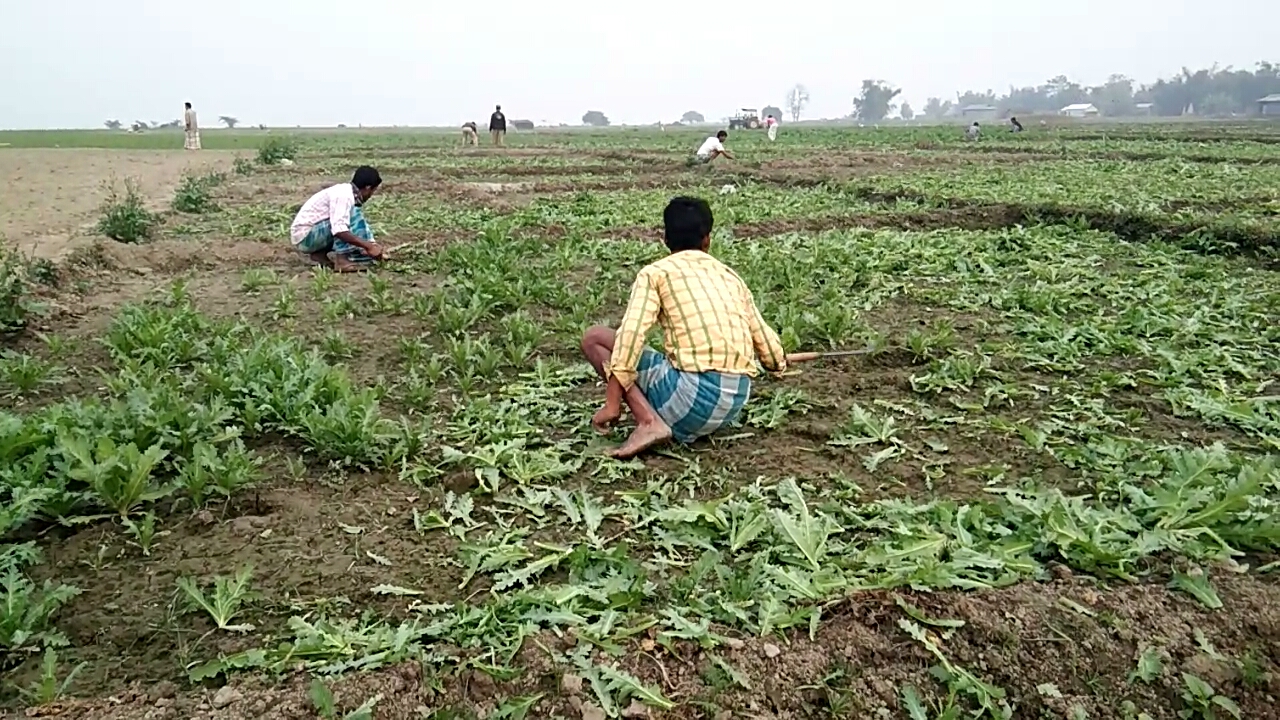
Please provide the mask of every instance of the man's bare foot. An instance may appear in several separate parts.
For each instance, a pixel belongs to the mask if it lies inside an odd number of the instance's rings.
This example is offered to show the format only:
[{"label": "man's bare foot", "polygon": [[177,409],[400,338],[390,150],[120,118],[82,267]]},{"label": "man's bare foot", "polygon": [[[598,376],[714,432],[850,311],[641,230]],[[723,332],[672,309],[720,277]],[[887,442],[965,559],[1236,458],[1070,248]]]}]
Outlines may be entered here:
[{"label": "man's bare foot", "polygon": [[659,420],[651,423],[639,425],[621,446],[607,452],[608,456],[620,459],[625,459],[633,457],[645,451],[668,441],[672,438],[672,431],[666,424]]},{"label": "man's bare foot", "polygon": [[602,408],[594,414],[591,422],[593,428],[598,434],[605,435],[609,434],[611,428],[621,417],[621,408],[611,408],[606,406]]},{"label": "man's bare foot", "polygon": [[359,263],[351,261],[340,255],[334,257],[333,269],[339,273],[348,273],[363,272],[371,268],[372,263]]},{"label": "man's bare foot", "polygon": [[317,251],[309,254],[309,258],[318,265],[329,268],[333,268],[333,262],[329,259],[327,251]]}]

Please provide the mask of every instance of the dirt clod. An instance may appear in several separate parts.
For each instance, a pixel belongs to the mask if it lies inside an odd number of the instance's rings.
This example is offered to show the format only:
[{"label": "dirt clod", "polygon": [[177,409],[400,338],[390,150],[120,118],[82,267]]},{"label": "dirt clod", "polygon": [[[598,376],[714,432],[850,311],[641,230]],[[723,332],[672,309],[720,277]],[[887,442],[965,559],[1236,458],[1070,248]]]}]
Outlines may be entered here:
[{"label": "dirt clod", "polygon": [[638,700],[633,700],[622,712],[623,718],[646,718],[650,717],[650,709]]},{"label": "dirt clod", "polygon": [[776,645],[771,643],[765,643],[762,649],[765,656],[770,659],[777,658],[782,652],[780,648]]},{"label": "dirt clod", "polygon": [[606,720],[607,716],[604,710],[593,704],[584,702],[580,707],[580,711],[582,720]]},{"label": "dirt clod", "polygon": [[222,709],[242,699],[243,695],[240,691],[230,686],[222,686],[214,695],[212,702],[213,707],[217,709]]},{"label": "dirt clod", "polygon": [[234,533],[243,535],[254,534],[266,528],[272,523],[270,518],[262,516],[242,516],[232,521],[232,528]]},{"label": "dirt clod", "polygon": [[570,673],[566,673],[562,676],[561,683],[561,688],[564,692],[575,695],[581,692],[583,684],[583,678],[579,676]]},{"label": "dirt clod", "polygon": [[1233,664],[1213,657],[1205,653],[1197,653],[1185,662],[1183,668],[1185,672],[1199,677],[1217,688],[1221,688],[1237,681],[1240,674],[1238,668]]}]

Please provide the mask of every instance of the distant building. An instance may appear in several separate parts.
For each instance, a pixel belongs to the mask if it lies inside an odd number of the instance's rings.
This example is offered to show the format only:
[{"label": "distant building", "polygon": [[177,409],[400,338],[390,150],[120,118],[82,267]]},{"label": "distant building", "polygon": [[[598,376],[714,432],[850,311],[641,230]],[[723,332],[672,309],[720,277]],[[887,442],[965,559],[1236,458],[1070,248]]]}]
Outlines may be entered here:
[{"label": "distant building", "polygon": [[516,131],[532,131],[535,127],[534,123],[529,120],[517,119],[512,121],[512,125]]},{"label": "distant building", "polygon": [[979,120],[986,119],[996,119],[999,109],[991,105],[985,105],[975,104],[965,106],[961,108],[960,113],[961,117],[969,119]]},{"label": "distant building", "polygon": [[1149,116],[1154,114],[1154,103],[1138,103],[1134,106],[1136,115],[1145,116]]},{"label": "distant building", "polygon": [[1259,114],[1269,116],[1280,116],[1280,93],[1266,96],[1257,100],[1259,112]]},{"label": "distant building", "polygon": [[1099,111],[1094,105],[1086,103],[1079,103],[1066,106],[1058,112],[1062,116],[1079,118],[1096,117],[1100,115]]}]

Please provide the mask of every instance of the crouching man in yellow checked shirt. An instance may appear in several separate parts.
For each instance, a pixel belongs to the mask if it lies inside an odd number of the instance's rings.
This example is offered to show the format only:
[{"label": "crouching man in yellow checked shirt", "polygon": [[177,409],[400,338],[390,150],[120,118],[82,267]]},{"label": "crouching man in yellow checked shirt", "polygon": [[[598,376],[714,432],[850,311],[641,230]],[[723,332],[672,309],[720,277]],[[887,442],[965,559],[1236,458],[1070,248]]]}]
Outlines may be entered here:
[{"label": "crouching man in yellow checked shirt", "polygon": [[[764,321],[746,284],[734,271],[708,253],[714,217],[706,200],[681,196],[671,200],[664,211],[665,243],[671,254],[641,270],[633,284],[627,308],[618,330],[596,326],[586,332],[582,344],[584,355],[607,384],[605,404],[591,420],[598,431],[604,432],[620,418],[624,401],[638,425],[628,439],[609,455],[628,458],[672,439],[686,443],[711,434],[734,421],[750,396],[751,378],[758,374],[756,359],[769,371],[785,371],[787,358],[778,336]],[[646,332],[656,323],[663,327],[665,355],[645,346]]]}]

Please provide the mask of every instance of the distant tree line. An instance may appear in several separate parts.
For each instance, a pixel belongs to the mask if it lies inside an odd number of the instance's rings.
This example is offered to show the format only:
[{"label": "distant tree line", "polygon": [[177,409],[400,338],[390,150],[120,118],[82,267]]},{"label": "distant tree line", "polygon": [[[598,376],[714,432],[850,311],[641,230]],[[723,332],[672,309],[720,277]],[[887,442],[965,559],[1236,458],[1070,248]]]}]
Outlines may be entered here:
[{"label": "distant tree line", "polygon": [[[154,121],[149,122],[136,120],[131,124],[130,128],[135,131],[141,131],[151,129],[181,129],[184,123],[182,119],[177,119],[162,123]],[[221,116],[217,119],[228,128],[233,129],[241,122],[233,116]],[[111,119],[104,122],[105,127],[112,130],[120,130],[123,126],[120,120]]]},{"label": "distant tree line", "polygon": [[1280,92],[1280,65],[1260,61],[1253,70],[1240,70],[1215,66],[1194,71],[1184,67],[1179,75],[1140,86],[1124,75],[1111,75],[1105,83],[1095,86],[1080,85],[1062,74],[1034,87],[1010,87],[1007,93],[968,91],[958,93],[955,101],[930,97],[923,111],[924,116],[933,119],[944,117],[951,109],[975,105],[993,106],[1002,114],[1052,114],[1071,104],[1093,104],[1103,116],[1130,116],[1142,114],[1173,116],[1192,114],[1207,116],[1249,115],[1258,113],[1257,99]]}]

